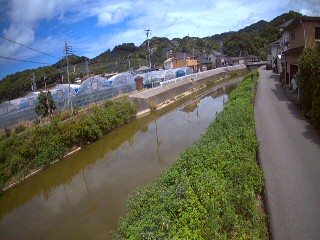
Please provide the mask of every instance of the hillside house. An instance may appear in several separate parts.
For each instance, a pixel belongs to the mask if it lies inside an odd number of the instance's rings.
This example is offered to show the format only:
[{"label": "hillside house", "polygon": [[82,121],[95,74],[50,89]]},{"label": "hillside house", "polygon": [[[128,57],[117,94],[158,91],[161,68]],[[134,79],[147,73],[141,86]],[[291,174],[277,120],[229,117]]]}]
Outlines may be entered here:
[{"label": "hillside house", "polygon": [[244,61],[245,65],[249,65],[254,64],[258,62],[259,62],[259,57],[258,57],[254,55],[247,55],[245,56],[244,57]]},{"label": "hillside house", "polygon": [[[274,72],[278,73],[280,69],[281,72],[281,62],[279,59],[278,55],[281,55],[281,47],[280,45],[281,39],[280,39],[276,41],[272,43],[271,42],[268,46],[267,57],[268,62],[274,71]],[[280,58],[281,60],[281,57]]]},{"label": "hillside house", "polygon": [[186,67],[187,65],[187,60],[190,60],[190,55],[186,53],[183,53],[180,52],[176,53],[172,60],[173,68],[177,68]]},{"label": "hillside house", "polygon": [[216,68],[222,67],[227,65],[227,56],[220,52],[212,52],[214,53],[209,53],[207,59],[213,63],[213,67]]},{"label": "hillside house", "polygon": [[170,69],[174,68],[173,67],[173,57],[169,58],[163,62],[164,66],[164,68],[165,70]]},{"label": "hillside house", "polygon": [[302,17],[301,19],[292,21],[290,23],[283,27],[280,26],[280,32],[282,35],[282,39],[288,40],[285,38],[289,35],[289,40],[283,42],[284,45],[282,54],[284,58],[285,78],[285,84],[291,84],[291,80],[298,71],[298,59],[304,48],[315,48],[317,44],[320,40],[320,17]]},{"label": "hillside house", "polygon": [[200,65],[200,70],[202,71],[206,71],[210,69],[214,68],[214,66],[213,61],[209,60],[208,59],[208,54],[203,54],[199,56],[198,61]]},{"label": "hillside house", "polygon": [[244,65],[244,61],[245,62],[243,57],[229,57],[228,60],[229,65],[235,66],[233,65]]}]

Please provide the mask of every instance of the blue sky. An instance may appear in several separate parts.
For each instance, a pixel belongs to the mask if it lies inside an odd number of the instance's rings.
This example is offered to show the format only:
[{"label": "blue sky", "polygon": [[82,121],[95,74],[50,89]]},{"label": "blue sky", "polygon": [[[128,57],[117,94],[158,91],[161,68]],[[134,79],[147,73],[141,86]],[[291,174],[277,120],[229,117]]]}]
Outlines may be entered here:
[{"label": "blue sky", "polygon": [[[290,10],[313,16],[320,16],[320,5],[319,0],[225,0],[167,0],[159,1],[147,0],[127,1],[117,0],[0,0],[2,10],[0,14],[0,35],[6,38],[54,56],[50,57],[0,38],[0,56],[36,62],[54,64],[63,54],[63,47],[66,39],[73,48],[75,54],[93,58],[108,49],[125,42],[132,42],[139,46],[146,38],[145,29],[152,29],[152,36],[173,38],[187,36],[204,37],[228,31],[235,31],[263,19],[269,21],[275,17]],[[0,79],[10,74],[30,68],[35,68],[45,65],[21,62],[0,58]]]}]

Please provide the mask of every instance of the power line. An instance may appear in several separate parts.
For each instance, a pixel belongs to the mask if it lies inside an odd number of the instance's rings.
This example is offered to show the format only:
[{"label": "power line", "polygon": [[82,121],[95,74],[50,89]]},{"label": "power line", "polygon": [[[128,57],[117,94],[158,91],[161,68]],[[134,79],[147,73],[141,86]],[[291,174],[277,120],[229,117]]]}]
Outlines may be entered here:
[{"label": "power line", "polygon": [[25,45],[9,39],[4,37],[0,35],[0,38],[4,39],[8,41],[19,45],[29,49],[45,55],[55,58],[59,59],[60,58],[53,55],[46,53],[42,51],[40,51]]},{"label": "power line", "polygon": [[52,63],[50,63],[37,62],[33,61],[25,60],[13,58],[8,57],[0,56],[0,58],[3,58],[4,59],[17,61],[26,62],[38,64],[40,64],[47,65]]}]

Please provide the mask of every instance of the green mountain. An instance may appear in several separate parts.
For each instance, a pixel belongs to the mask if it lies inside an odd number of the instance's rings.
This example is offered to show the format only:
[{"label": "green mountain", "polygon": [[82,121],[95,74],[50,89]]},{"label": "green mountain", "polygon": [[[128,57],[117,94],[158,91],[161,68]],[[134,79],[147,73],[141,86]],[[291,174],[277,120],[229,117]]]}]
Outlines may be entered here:
[{"label": "green mountain", "polygon": [[[162,68],[164,60],[171,56],[176,52],[186,52],[195,57],[200,55],[205,52],[220,51],[229,56],[237,56],[249,54],[259,55],[262,58],[266,58],[266,48],[268,44],[280,38],[279,33],[279,26],[290,19],[295,19],[303,16],[295,11],[291,11],[275,18],[269,22],[261,20],[236,32],[229,32],[218,34],[203,38],[193,37],[174,38],[170,40],[164,37],[154,37],[149,40],[149,45],[151,48],[151,57],[152,67],[158,68]],[[51,66],[42,67],[32,70],[27,70],[6,76],[0,83],[0,102],[13,99],[25,95],[31,91],[31,79],[34,71],[38,88],[44,88],[44,78],[48,87],[61,82],[61,75],[64,75],[65,83],[67,78],[66,69],[66,62],[64,58]],[[136,46],[132,43],[124,43],[106,51],[94,58],[88,61],[88,72],[95,74],[126,71],[130,68],[135,69],[147,64],[147,41],[144,41],[140,46]],[[73,55],[69,56],[70,70],[70,81],[73,82],[76,77],[83,77],[86,73],[86,57],[81,57]]]}]

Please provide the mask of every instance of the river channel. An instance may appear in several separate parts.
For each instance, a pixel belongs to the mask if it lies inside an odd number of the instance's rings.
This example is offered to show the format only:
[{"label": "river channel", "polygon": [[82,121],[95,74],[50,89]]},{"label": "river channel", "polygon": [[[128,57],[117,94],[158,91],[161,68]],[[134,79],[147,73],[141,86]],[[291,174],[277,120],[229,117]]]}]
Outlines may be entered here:
[{"label": "river channel", "polygon": [[185,99],[155,113],[134,120],[128,124],[119,128],[103,137],[102,139],[83,148],[7,191],[0,196],[0,239],[111,239],[110,231],[117,228],[119,217],[125,215],[128,195],[137,187],[145,185],[156,178],[160,172],[176,160],[182,150],[196,141],[214,119],[217,112],[221,111],[232,87],[226,91],[215,91],[198,99],[190,101],[194,96]]}]

